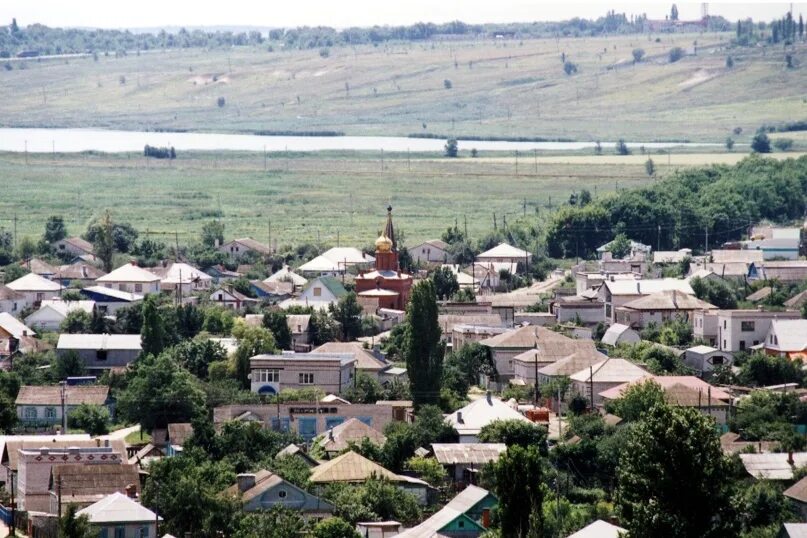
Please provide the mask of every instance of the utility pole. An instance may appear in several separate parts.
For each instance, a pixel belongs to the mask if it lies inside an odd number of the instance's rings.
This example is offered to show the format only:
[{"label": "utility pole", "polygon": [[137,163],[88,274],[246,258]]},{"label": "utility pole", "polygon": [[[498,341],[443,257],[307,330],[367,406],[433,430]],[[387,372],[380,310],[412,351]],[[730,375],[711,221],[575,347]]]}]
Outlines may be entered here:
[{"label": "utility pole", "polygon": [[535,172],[537,175],[538,171],[537,150],[538,149],[533,149],[534,159],[534,164]]},{"label": "utility pole", "polygon": [[384,161],[384,151],[382,147],[381,152],[381,171],[383,172],[385,168]]},{"label": "utility pole", "polygon": [[515,152],[515,175],[518,176],[518,159],[519,153],[517,149]]},{"label": "utility pole", "polygon": [[16,537],[16,513],[15,490],[15,483],[14,485],[15,472],[12,471],[10,474],[11,496],[11,519],[9,527],[9,537]]},{"label": "utility pole", "polygon": [[266,145],[264,145],[263,148],[263,153],[264,167],[264,171],[268,170],[267,169],[267,160]]},{"label": "utility pole", "polygon": [[66,397],[66,381],[62,380],[60,383],[61,410],[62,414],[62,432],[63,434],[67,431],[66,411],[66,407],[65,403]]},{"label": "utility pole", "polygon": [[593,378],[593,367],[594,366],[590,365],[590,374],[589,383],[590,399],[591,409],[593,412],[594,408],[594,399]]},{"label": "utility pole", "polygon": [[538,359],[537,355],[538,347],[538,340],[537,327],[534,332],[535,338],[534,351],[535,349],[534,364],[534,409],[537,409],[538,405],[539,396],[538,375]]},{"label": "utility pole", "polygon": [[15,214],[14,212],[13,221],[13,230],[14,234],[13,236],[14,248],[16,252],[17,244],[17,221],[18,221],[16,212]]},{"label": "utility pole", "polygon": [[464,236],[466,241],[468,240],[468,236],[467,219],[467,215],[464,215]]},{"label": "utility pole", "polygon": [[705,228],[705,252],[708,253],[709,251],[709,244],[708,235],[709,235],[708,228],[708,224]]},{"label": "utility pole", "polygon": [[660,251],[661,230],[661,226],[659,225],[658,225],[658,230],[657,247],[657,251]]}]

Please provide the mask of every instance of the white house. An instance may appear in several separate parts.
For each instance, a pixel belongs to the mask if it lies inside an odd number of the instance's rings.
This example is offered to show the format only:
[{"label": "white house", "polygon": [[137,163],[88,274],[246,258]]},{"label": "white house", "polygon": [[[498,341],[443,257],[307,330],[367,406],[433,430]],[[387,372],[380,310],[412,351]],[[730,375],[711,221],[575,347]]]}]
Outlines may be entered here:
[{"label": "white house", "polygon": [[93,255],[94,253],[93,245],[80,237],[74,236],[76,237],[68,237],[56,242],[54,245],[56,252],[64,257],[76,257],[84,255]]},{"label": "white house", "polygon": [[235,310],[239,310],[251,304],[257,304],[258,300],[247,296],[231,288],[220,287],[212,291],[208,299],[213,303]]},{"label": "white house", "polygon": [[342,297],[347,294],[347,291],[338,279],[331,276],[323,276],[311,281],[302,292],[299,298],[286,300],[279,303],[279,308],[288,308],[291,306],[310,306],[316,308],[326,308],[331,304],[335,304]]},{"label": "white house", "polygon": [[777,320],[800,319],[800,313],[793,311],[772,312],[755,310],[721,310],[717,312],[717,348],[722,351],[732,353],[745,350],[764,343],[768,334],[772,321]]},{"label": "white house", "polygon": [[499,245],[477,255],[476,260],[480,262],[492,263],[490,262],[517,264],[521,263],[528,265],[532,256],[530,252],[514,247],[506,243],[500,243]]},{"label": "white house", "polygon": [[11,314],[4,312],[0,312],[0,350],[4,349],[2,342],[12,337],[18,340],[27,336],[35,336],[36,334],[33,330],[21,322]]},{"label": "white house", "polygon": [[250,238],[239,238],[225,243],[217,248],[222,253],[228,254],[231,258],[236,259],[248,254],[255,254],[261,256],[267,256],[272,254],[272,247]]},{"label": "white house", "polygon": [[7,284],[7,287],[25,296],[25,302],[29,305],[38,305],[41,301],[55,298],[59,296],[63,288],[59,283],[51,281],[33,273],[29,273],[24,276],[14,281]]},{"label": "white house", "polygon": [[659,292],[676,290],[689,295],[695,294],[687,280],[669,278],[661,279],[633,280],[605,280],[597,290],[597,299],[605,305],[605,316],[607,324],[616,322],[616,309],[636,299]]},{"label": "white house", "polygon": [[150,269],[151,272],[160,278],[160,288],[165,291],[170,291],[174,292],[181,287],[182,292],[187,294],[196,291],[202,291],[210,288],[213,278],[197,268],[185,263],[179,262],[175,262],[169,264],[155,267]]},{"label": "white house", "polygon": [[122,266],[95,280],[100,285],[109,288],[132,293],[141,294],[159,293],[160,289],[160,277],[149,271],[136,265],[133,261]]},{"label": "white house", "polygon": [[60,334],[56,349],[57,355],[63,356],[69,353],[75,353],[80,357],[88,370],[101,370],[125,367],[136,359],[141,352],[141,336],[137,334]]},{"label": "white house", "polygon": [[15,315],[20,311],[29,306],[29,304],[27,296],[4,285],[0,285],[0,312],[7,312]]},{"label": "white house", "polygon": [[683,359],[686,366],[693,369],[700,376],[711,373],[716,367],[723,366],[732,366],[733,358],[730,353],[723,352],[713,347],[705,345],[699,345],[686,349]]},{"label": "white house", "polygon": [[803,361],[807,358],[807,319],[794,319],[790,320],[772,320],[769,330],[764,341],[764,348],[766,353],[790,358],[791,360],[800,359]]},{"label": "white house", "polygon": [[290,282],[295,290],[304,287],[308,282],[308,280],[302,276],[290,270],[289,265],[284,265],[281,269],[271,275],[263,281],[264,283],[285,282]]},{"label": "white house", "polygon": [[531,421],[515,409],[497,398],[492,397],[489,391],[485,398],[480,398],[460,409],[446,416],[446,422],[454,427],[459,434],[459,443],[479,443],[478,435],[481,429],[496,420],[516,420],[531,423]]},{"label": "white house", "polygon": [[25,319],[25,323],[40,330],[51,331],[58,331],[70,312],[77,311],[83,311],[91,315],[95,307],[95,302],[87,300],[71,301],[65,301],[57,299],[42,301],[40,308]]},{"label": "white house", "polygon": [[130,306],[143,300],[143,295],[118,290],[101,286],[91,286],[80,289],[81,295],[95,302],[95,308],[105,315],[113,315],[121,308]]},{"label": "white house", "polygon": [[578,394],[584,396],[588,399],[593,399],[595,406],[603,401],[600,393],[624,383],[632,382],[650,375],[646,370],[625,359],[617,358],[606,358],[606,359],[581,370],[569,376],[572,383],[572,390]]},{"label": "white house", "polygon": [[86,515],[94,529],[98,531],[97,535],[103,538],[147,538],[156,537],[157,528],[157,522],[164,519],[122,493],[116,492],[77,512],[78,516]]},{"label": "white house", "polygon": [[441,240],[429,240],[408,249],[410,256],[415,263],[445,263],[452,257],[448,251],[449,245]]},{"label": "white house", "polygon": [[346,272],[348,268],[356,266],[363,267],[367,267],[375,262],[375,258],[369,255],[365,254],[360,250],[353,247],[334,247],[325,252],[299,267],[299,272],[317,275],[336,275]]}]

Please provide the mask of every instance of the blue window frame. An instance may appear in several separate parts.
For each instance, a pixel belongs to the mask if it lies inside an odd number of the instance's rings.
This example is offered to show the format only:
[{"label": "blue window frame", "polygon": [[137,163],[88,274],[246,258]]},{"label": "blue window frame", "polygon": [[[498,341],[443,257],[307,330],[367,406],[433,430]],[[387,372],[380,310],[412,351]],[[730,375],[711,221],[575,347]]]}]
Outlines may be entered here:
[{"label": "blue window frame", "polygon": [[326,417],[325,422],[325,430],[329,430],[341,424],[345,421],[343,417]]},{"label": "blue window frame", "polygon": [[372,426],[372,417],[370,416],[358,416],[356,418],[368,426]]},{"label": "blue window frame", "polygon": [[301,417],[297,419],[298,424],[297,425],[298,434],[307,441],[309,441],[315,437],[317,433],[317,418],[313,417]]}]

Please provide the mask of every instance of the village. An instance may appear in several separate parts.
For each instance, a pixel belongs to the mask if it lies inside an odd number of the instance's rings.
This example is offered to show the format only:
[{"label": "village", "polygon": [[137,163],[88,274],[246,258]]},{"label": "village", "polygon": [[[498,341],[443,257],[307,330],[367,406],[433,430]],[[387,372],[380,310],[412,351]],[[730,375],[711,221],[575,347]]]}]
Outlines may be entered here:
[{"label": "village", "polygon": [[[661,252],[621,235],[597,249],[596,258],[553,269],[533,283],[533,254],[504,242],[476,255],[469,265],[456,264],[445,240],[434,239],[400,250],[391,205],[371,253],[352,247],[333,247],[294,267],[268,264],[274,248],[247,237],[212,243],[228,262],[201,269],[175,257],[143,268],[133,259],[105,273],[95,245],[80,237],[61,237],[52,244],[51,255],[15,261],[19,277],[0,286],[0,383],[6,403],[0,447],[1,521],[32,537],[54,536],[67,510],[86,517],[102,538],[164,536],[167,529],[198,537],[205,518],[193,518],[194,505],[174,506],[158,497],[205,455],[230,461],[229,485],[211,493],[216,510],[236,510],[243,518],[268,511],[276,525],[318,529],[340,523],[366,537],[482,536],[522,501],[484,488],[517,471],[532,481],[529,458],[548,454],[557,490],[544,496],[545,522],[560,537],[618,537],[623,530],[607,497],[588,499],[581,491],[609,491],[608,469],[585,469],[606,457],[596,443],[630,429],[655,398],[670,409],[688,409],[704,419],[723,455],[736,459],[743,488],[768,487],[761,495],[782,495],[781,510],[790,515],[781,536],[798,536],[807,525],[807,442],[803,360],[807,355],[807,266],[803,228],[761,224],[748,230],[748,237],[698,254],[688,248]],[[346,496],[369,495],[368,508],[348,507]],[[184,494],[203,495],[198,484]],[[267,273],[253,279],[257,266]]]}]

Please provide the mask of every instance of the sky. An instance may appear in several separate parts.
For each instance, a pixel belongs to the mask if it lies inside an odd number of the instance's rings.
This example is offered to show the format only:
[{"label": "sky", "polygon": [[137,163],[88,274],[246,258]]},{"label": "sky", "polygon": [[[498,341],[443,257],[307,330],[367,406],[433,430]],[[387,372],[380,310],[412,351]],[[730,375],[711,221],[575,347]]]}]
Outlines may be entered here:
[{"label": "sky", "polygon": [[[21,26],[35,23],[64,27],[130,28],[150,28],[188,26],[242,26],[275,27],[325,25],[335,27],[411,24],[417,22],[442,22],[461,20],[468,23],[541,21],[562,20],[574,17],[597,18],[610,9],[630,15],[645,13],[651,18],[662,18],[669,12],[672,2],[663,0],[639,2],[592,0],[587,2],[534,0],[237,0],[141,0],[134,1],[113,0],[0,0],[0,24],[7,24],[15,16]],[[763,2],[745,3],[724,1],[708,3],[710,14],[723,16],[732,21],[748,17],[758,20],[769,20],[783,15],[791,4],[780,2]],[[678,2],[679,19],[700,19],[701,3]],[[807,2],[793,4],[794,14],[807,13]]]}]

